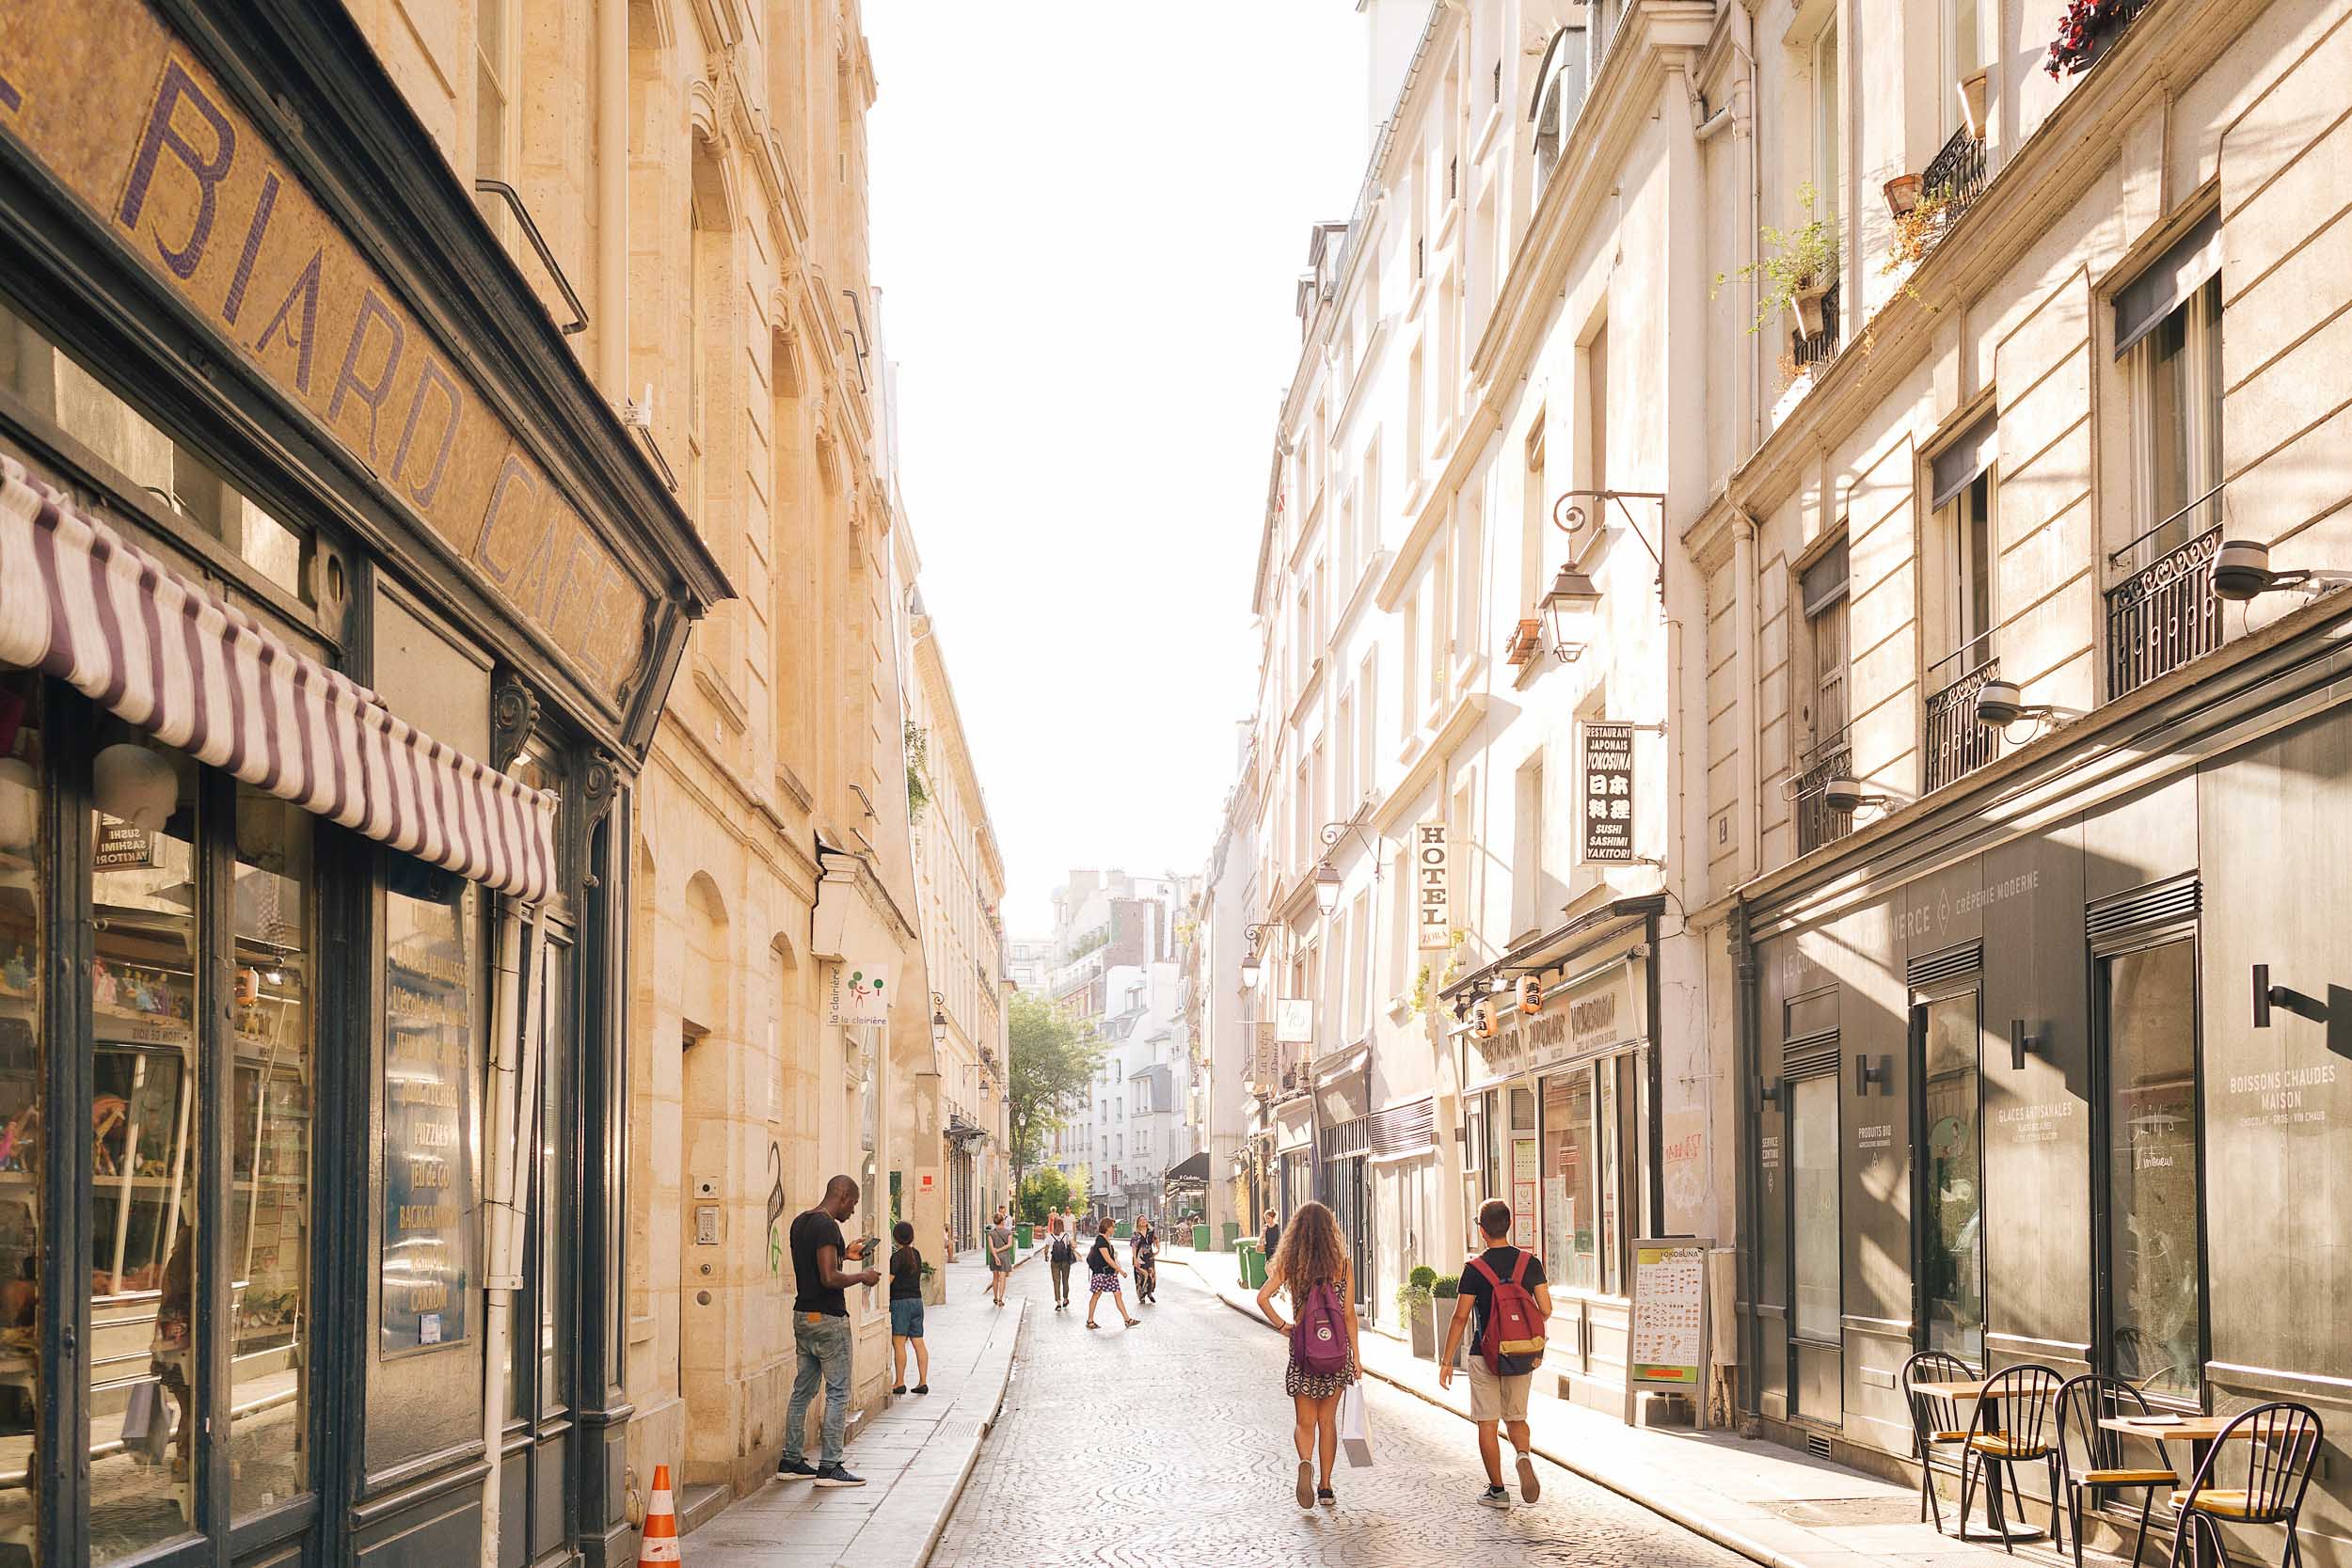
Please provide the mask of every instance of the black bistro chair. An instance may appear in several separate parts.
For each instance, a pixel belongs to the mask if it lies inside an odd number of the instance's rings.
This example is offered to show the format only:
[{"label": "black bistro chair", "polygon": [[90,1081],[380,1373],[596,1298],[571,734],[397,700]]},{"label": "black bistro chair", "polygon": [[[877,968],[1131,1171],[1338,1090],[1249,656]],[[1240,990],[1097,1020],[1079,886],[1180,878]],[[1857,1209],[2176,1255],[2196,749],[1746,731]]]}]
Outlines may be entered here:
[{"label": "black bistro chair", "polygon": [[2164,1461],[2160,1444],[2153,1462],[2142,1463],[2125,1449],[2131,1439],[2099,1425],[2106,1419],[2151,1414],[2151,1407],[2137,1386],[2113,1378],[2093,1374],[2068,1379],[2057,1394],[2057,1454],[2074,1562],[2080,1568],[2083,1560],[2083,1521],[2088,1509],[2097,1507],[2105,1492],[2139,1488],[2145,1493],[2131,1562],[2137,1568],[2153,1503],[2160,1487],[2168,1494],[2179,1485],[2178,1474]]},{"label": "black bistro chair", "polygon": [[[1938,1468],[1964,1477],[1968,1463],[1966,1420],[1961,1415],[1960,1402],[1951,1397],[1917,1389],[1918,1384],[1975,1381],[1979,1372],[1947,1352],[1927,1351],[1913,1354],[1901,1369],[1900,1379],[1914,1428],[1915,1455],[1920,1462],[1921,1520],[1925,1523],[1932,1514],[1936,1529],[1942,1531],[1941,1513],[1933,1475]],[[1959,1464],[1939,1465],[1937,1455],[1947,1452],[1958,1454]]]},{"label": "black bistro chair", "polygon": [[[2171,1494],[2179,1516],[2172,1545],[2173,1563],[2227,1562],[2219,1537],[2219,1523],[2284,1526],[2285,1540],[2278,1568],[2300,1568],[2298,1517],[2325,1433],[2317,1413],[2298,1403],[2281,1402],[2259,1405],[2234,1418],[2208,1449],[2187,1489]],[[2242,1486],[2222,1484],[2229,1479],[2243,1479]],[[2183,1555],[2193,1545],[2197,1556]]]},{"label": "black bistro chair", "polygon": [[[1966,1451],[1978,1460],[1979,1473],[1987,1487],[1987,1513],[2000,1533],[2005,1551],[2013,1554],[2007,1511],[1999,1493],[2004,1477],[2022,1514],[2023,1503],[2014,1470],[2021,1464],[2040,1465],[2047,1471],[2050,1486],[2053,1542],[2058,1537],[2060,1495],[2055,1410],[2057,1394],[2063,1381],[2054,1370],[2037,1363],[2007,1367],[1988,1380],[1968,1429]],[[1963,1471],[1961,1520],[1964,1531],[1970,1501],[1970,1479],[1965,1467]]]}]

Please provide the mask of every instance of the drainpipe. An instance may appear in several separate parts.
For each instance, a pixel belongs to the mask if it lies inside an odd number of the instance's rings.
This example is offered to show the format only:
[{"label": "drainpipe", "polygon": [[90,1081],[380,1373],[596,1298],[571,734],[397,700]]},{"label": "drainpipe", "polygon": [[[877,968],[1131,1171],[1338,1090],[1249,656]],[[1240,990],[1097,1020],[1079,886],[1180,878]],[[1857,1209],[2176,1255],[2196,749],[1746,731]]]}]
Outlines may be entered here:
[{"label": "drainpipe", "polygon": [[627,340],[628,0],[599,0],[596,8],[595,150],[597,185],[597,378],[607,399],[616,404],[625,399],[628,372]]},{"label": "drainpipe", "polygon": [[500,1559],[503,1427],[506,1414],[501,1377],[509,1348],[513,1297],[519,1285],[521,1213],[516,1199],[525,1144],[537,1123],[542,972],[532,931],[526,935],[521,909],[510,899],[501,918],[493,1029],[485,1201],[485,1299],[484,1439],[488,1470],[483,1483],[481,1568],[497,1568]]},{"label": "drainpipe", "polygon": [[1756,1181],[1761,1108],[1754,1088],[1758,1080],[1757,1004],[1758,970],[1745,901],[1735,901],[1727,925],[1727,938],[1735,971],[1735,1070],[1738,1078],[1734,1171],[1737,1227],[1735,1256],[1738,1301],[1743,1309],[1738,1329],[1745,1376],[1736,1376],[1735,1428],[1760,1409],[1762,1323],[1756,1311],[1760,1211]]}]

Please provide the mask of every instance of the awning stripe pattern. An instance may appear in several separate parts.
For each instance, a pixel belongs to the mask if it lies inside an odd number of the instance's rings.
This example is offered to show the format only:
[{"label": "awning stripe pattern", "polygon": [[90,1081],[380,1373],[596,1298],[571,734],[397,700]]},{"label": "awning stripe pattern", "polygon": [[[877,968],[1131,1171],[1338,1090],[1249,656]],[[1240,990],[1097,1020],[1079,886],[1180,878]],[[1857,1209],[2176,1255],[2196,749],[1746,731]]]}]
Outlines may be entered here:
[{"label": "awning stripe pattern", "polygon": [[5,455],[0,455],[0,659],[62,679],[131,724],[246,784],[420,859],[529,902],[543,898],[553,883],[555,800],[424,735],[390,712],[373,692],[297,652],[244,612],[179,575]]}]

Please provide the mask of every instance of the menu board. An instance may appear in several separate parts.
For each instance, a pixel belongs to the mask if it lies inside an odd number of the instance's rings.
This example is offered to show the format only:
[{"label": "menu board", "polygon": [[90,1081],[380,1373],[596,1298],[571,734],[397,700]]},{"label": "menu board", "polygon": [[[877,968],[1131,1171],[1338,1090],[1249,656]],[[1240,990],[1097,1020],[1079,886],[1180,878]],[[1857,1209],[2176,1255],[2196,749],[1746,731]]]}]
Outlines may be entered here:
[{"label": "menu board", "polygon": [[1627,1379],[1627,1418],[1630,1421],[1636,1388],[1643,1386],[1678,1388],[1696,1396],[1706,1381],[1707,1243],[1689,1239],[1636,1241]]},{"label": "menu board", "polygon": [[385,1355],[463,1342],[469,1330],[472,1197],[469,1164],[475,961],[472,939],[474,895],[471,883],[458,883],[445,900],[388,896],[380,1343]]}]

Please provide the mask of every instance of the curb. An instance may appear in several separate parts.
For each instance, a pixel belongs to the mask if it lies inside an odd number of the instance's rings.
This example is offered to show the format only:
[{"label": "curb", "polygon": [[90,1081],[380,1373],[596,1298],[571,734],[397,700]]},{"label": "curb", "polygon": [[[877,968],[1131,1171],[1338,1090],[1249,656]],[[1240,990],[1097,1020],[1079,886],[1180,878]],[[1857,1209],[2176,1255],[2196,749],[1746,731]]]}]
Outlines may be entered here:
[{"label": "curb", "polygon": [[[1537,1442],[1532,1450],[1565,1469],[1707,1540],[1767,1568],[1818,1568],[1814,1565],[1783,1554],[1717,1522],[1703,1517]],[[1470,1423],[1469,1416],[1439,1397],[1396,1376],[1367,1366],[1363,1372]],[[1190,1258],[1170,1258],[1193,1270],[1224,1306],[1271,1330],[1273,1325],[1252,1308],[1227,1298]]]},{"label": "curb", "polygon": [[[971,1478],[988,1436],[999,1418],[1025,1331],[1029,1302],[1024,1297],[1013,1327],[1012,1339],[992,1393],[984,1386],[959,1396],[956,1408],[960,1410],[966,1400],[978,1393],[987,1393],[986,1409],[980,1413],[977,1428],[964,1452],[954,1480],[911,1562],[911,1568],[927,1568]],[[1025,1259],[1017,1259],[1013,1267],[1017,1269]]]}]

